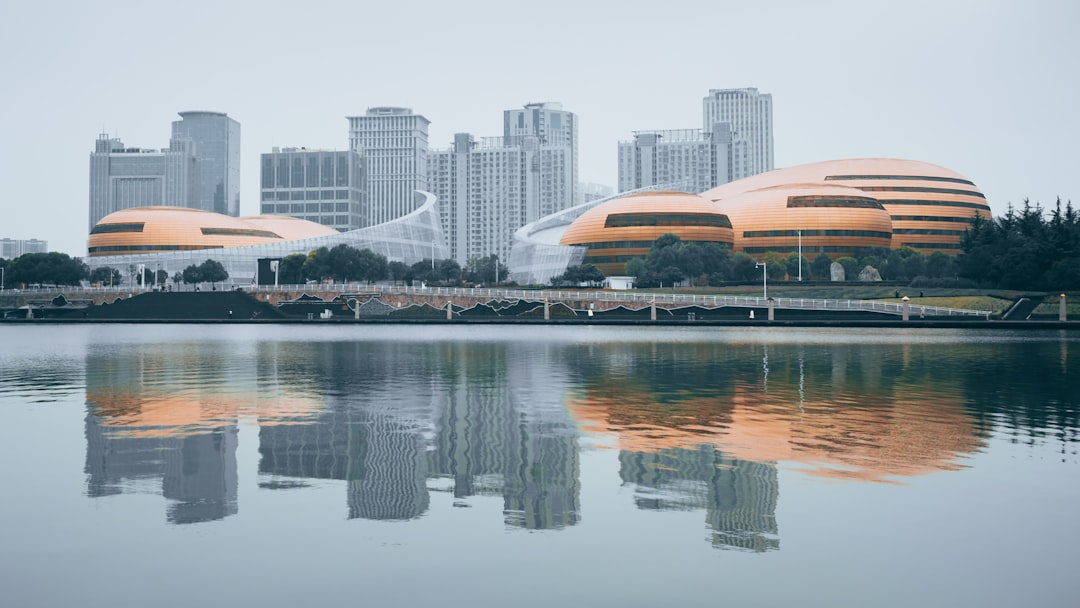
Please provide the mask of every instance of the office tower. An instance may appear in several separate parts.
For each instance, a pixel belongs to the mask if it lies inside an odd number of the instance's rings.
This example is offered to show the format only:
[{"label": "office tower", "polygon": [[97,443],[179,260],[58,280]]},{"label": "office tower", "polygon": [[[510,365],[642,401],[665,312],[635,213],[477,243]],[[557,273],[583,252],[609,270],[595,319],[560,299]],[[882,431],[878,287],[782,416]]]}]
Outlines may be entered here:
[{"label": "office tower", "polygon": [[36,239],[28,239],[24,240],[20,239],[2,238],[0,241],[0,259],[13,259],[25,254],[34,253],[48,253],[48,248],[47,241]]},{"label": "office tower", "polygon": [[772,94],[761,94],[755,87],[742,89],[712,89],[703,100],[703,127],[708,129],[717,122],[730,122],[733,141],[745,141],[747,146],[747,158],[733,164],[733,171],[730,177],[731,181],[772,170],[774,166],[772,117]]},{"label": "office tower", "polygon": [[235,216],[239,216],[239,200],[240,132],[239,123],[222,113],[208,112],[182,112],[180,121],[173,122],[169,147],[157,150],[125,146],[120,139],[100,134],[90,159],[89,225],[92,230],[100,219],[113,212],[134,207],[153,206],[173,206],[193,208]]},{"label": "office tower", "polygon": [[570,207],[579,202],[578,123],[576,115],[562,109],[561,104],[556,102],[528,103],[522,109],[504,110],[504,145],[522,145],[529,136],[537,138],[540,146],[567,149],[560,165],[547,167],[552,179],[561,182],[552,186],[549,197],[540,203],[543,208],[551,207],[551,211],[542,213],[541,216]]},{"label": "office tower", "polygon": [[195,189],[189,207],[210,211],[235,217],[239,216],[240,192],[240,124],[223,113],[199,111],[180,112],[181,120],[172,123],[172,140],[177,141],[190,141],[199,167]]},{"label": "office tower", "polygon": [[360,156],[354,151],[311,150],[304,148],[274,148],[272,152],[261,154],[261,213],[267,215],[280,215],[300,218],[344,231],[365,227],[366,217],[363,207],[363,192],[361,188],[363,174]]},{"label": "office tower", "polygon": [[125,146],[119,138],[112,138],[103,133],[98,138],[90,159],[89,226],[92,230],[99,220],[113,212],[134,207],[153,206],[167,206],[190,207],[194,191],[197,185],[198,166],[191,141],[172,140],[169,148],[155,150]]},{"label": "office tower", "polygon": [[368,225],[375,225],[406,215],[416,208],[415,190],[428,190],[427,176],[428,128],[430,121],[421,115],[414,114],[410,108],[396,107],[375,107],[368,109],[365,116],[348,117],[350,133],[350,150],[359,154],[365,166],[365,177],[361,187],[364,193]]},{"label": "office tower", "polygon": [[747,146],[740,142],[733,142],[730,125],[722,122],[713,124],[710,130],[694,129],[648,131],[634,132],[634,140],[619,142],[618,157],[619,192],[624,192],[654,185],[674,184],[676,188],[693,193],[699,193],[730,181],[734,165],[746,154]]}]

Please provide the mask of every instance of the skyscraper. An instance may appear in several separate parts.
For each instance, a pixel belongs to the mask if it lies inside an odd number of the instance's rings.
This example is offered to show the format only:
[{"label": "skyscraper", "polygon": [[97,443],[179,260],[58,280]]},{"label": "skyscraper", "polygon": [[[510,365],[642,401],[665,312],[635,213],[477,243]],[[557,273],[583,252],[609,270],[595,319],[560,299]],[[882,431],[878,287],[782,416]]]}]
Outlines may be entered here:
[{"label": "skyscraper", "polygon": [[172,123],[172,140],[177,141],[189,140],[193,145],[193,150],[199,166],[196,189],[190,207],[237,217],[239,213],[240,193],[240,124],[223,113],[200,111],[180,112],[181,120]]},{"label": "skyscraper", "polygon": [[368,225],[378,224],[403,216],[414,210],[416,205],[415,190],[428,190],[427,154],[428,150],[428,126],[431,122],[422,115],[414,114],[410,108],[396,107],[375,107],[368,109],[365,116],[348,117],[350,133],[350,150],[361,155],[365,168],[365,178],[361,188],[365,194]]},{"label": "skyscraper", "polygon": [[192,142],[185,140],[172,140],[168,149],[154,150],[125,146],[121,140],[103,133],[98,138],[90,158],[89,226],[92,230],[99,220],[114,212],[129,208],[147,206],[167,206],[192,207],[199,169]]},{"label": "skyscraper", "polygon": [[578,133],[578,121],[576,115],[563,109],[559,102],[527,103],[522,109],[504,110],[504,145],[522,145],[526,137],[536,137],[541,146],[566,148],[565,159],[559,175],[554,177],[562,183],[553,189],[551,200],[540,203],[544,207],[551,207],[551,211],[543,212],[541,216],[567,208],[579,202]]},{"label": "skyscraper", "polygon": [[731,181],[772,170],[774,165],[772,115],[772,95],[760,93],[755,87],[741,89],[712,89],[703,100],[703,128],[708,129],[717,122],[730,122],[733,141],[746,141],[747,155],[745,160],[733,164],[731,177]]},{"label": "skyscraper", "polygon": [[0,238],[0,259],[13,259],[25,254],[32,253],[48,253],[48,248],[47,241],[36,239],[22,239]]},{"label": "skyscraper", "polygon": [[365,227],[366,223],[361,186],[363,179],[362,166],[359,155],[352,151],[311,150],[304,148],[274,148],[272,152],[261,154],[261,213],[268,215],[282,215],[300,218],[344,231]]},{"label": "skyscraper", "polygon": [[744,159],[747,147],[744,142],[733,142],[730,124],[721,122],[713,124],[710,130],[694,129],[648,131],[634,132],[634,140],[619,142],[618,185],[621,192],[662,184],[681,184],[677,187],[692,193],[699,193],[731,181],[733,166]]},{"label": "skyscraper", "polygon": [[576,116],[555,103],[527,104],[523,110],[507,110],[504,114],[504,133],[502,137],[476,138],[467,133],[456,134],[452,148],[432,151],[429,156],[429,189],[437,197],[441,219],[452,258],[463,266],[471,259],[496,254],[502,260],[508,259],[514,232],[523,225],[571,206],[577,201]]},{"label": "skyscraper", "polygon": [[240,124],[223,113],[211,112],[181,112],[181,120],[172,123],[172,135],[168,148],[156,150],[124,146],[120,139],[101,134],[90,157],[89,225],[91,230],[103,216],[123,209],[146,206],[175,206],[192,208],[239,216],[240,164]]}]

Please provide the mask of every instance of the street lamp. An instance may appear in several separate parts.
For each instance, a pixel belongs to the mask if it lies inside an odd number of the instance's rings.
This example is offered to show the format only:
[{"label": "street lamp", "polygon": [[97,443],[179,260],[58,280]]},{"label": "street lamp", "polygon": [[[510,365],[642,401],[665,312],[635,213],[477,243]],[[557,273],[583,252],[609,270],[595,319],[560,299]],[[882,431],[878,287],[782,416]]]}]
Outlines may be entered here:
[{"label": "street lamp", "polygon": [[798,232],[798,263],[799,261],[798,270],[798,281],[802,282],[802,241],[801,228]]},{"label": "street lamp", "polygon": [[755,264],[755,268],[760,267],[763,269],[763,298],[767,300],[767,264],[764,262]]}]

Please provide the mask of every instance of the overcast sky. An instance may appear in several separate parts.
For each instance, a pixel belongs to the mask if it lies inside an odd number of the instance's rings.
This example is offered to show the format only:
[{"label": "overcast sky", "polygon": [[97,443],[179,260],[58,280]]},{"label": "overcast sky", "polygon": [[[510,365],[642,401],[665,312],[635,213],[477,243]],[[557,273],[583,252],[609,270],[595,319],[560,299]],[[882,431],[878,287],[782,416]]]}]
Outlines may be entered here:
[{"label": "overcast sky", "polygon": [[134,147],[165,148],[179,110],[223,111],[241,123],[241,215],[258,214],[259,155],[278,145],[344,149],[349,145],[346,116],[363,114],[369,106],[402,105],[430,119],[430,147],[447,148],[455,132],[500,136],[502,112],[529,102],[557,101],[580,118],[580,179],[617,185],[617,144],[636,130],[702,127],[702,99],[710,88],[756,87],[773,95],[776,167],[840,158],[877,156],[916,159],[943,165],[972,179],[987,196],[996,216],[1026,197],[1050,207],[1058,196],[1080,205],[1080,3],[1073,0],[946,0],[636,1],[339,1],[153,1],[7,2],[0,4],[2,167],[4,182],[0,237],[47,239],[52,250],[86,255],[89,155],[102,130]]}]

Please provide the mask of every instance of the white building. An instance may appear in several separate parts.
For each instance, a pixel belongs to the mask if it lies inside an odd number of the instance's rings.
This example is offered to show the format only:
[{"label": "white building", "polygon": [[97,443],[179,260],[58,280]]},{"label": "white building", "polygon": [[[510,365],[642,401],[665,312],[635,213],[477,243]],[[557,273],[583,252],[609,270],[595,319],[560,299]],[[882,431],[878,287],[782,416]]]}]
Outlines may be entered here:
[{"label": "white building", "polygon": [[745,143],[733,141],[729,123],[714,123],[710,130],[696,129],[645,131],[634,132],[634,140],[619,142],[618,155],[618,188],[621,193],[660,184],[680,182],[686,183],[691,193],[699,193],[729,182],[735,165],[744,161],[748,151]]},{"label": "white building", "polygon": [[422,115],[414,114],[410,108],[396,107],[375,107],[368,109],[365,116],[349,117],[350,150],[359,154],[365,166],[365,178],[361,188],[364,192],[368,226],[381,224],[406,215],[416,208],[415,192],[429,190],[427,165],[429,120]]},{"label": "white building", "polygon": [[730,122],[733,141],[746,142],[747,149],[747,159],[733,164],[732,173],[728,178],[732,181],[774,169],[772,102],[771,94],[760,93],[755,87],[741,89],[712,89],[703,100],[703,127],[707,129],[717,122]]},{"label": "white building", "polygon": [[476,138],[466,133],[456,133],[452,147],[429,153],[429,190],[437,197],[440,216],[452,259],[464,266],[469,260],[494,254],[504,261],[508,258],[515,231],[523,225],[573,206],[578,196],[577,169],[577,117],[555,103],[527,104],[522,110],[507,110],[504,114],[504,133],[502,137]]}]

